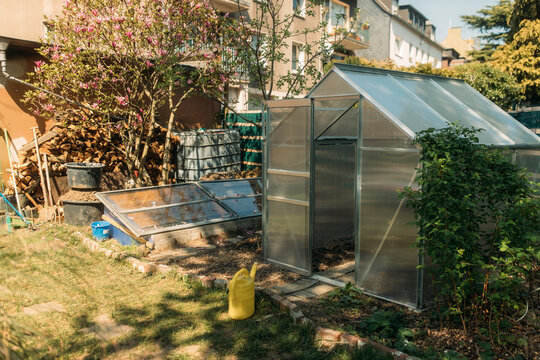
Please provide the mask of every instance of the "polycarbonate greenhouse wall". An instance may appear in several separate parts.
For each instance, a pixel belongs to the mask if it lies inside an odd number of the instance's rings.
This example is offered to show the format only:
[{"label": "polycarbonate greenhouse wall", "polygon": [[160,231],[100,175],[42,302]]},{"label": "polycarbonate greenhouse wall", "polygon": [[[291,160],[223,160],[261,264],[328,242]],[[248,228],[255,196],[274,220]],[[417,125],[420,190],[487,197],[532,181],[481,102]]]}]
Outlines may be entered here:
[{"label": "polycarbonate greenhouse wall", "polygon": [[479,135],[480,143],[512,149],[515,161],[528,169],[535,181],[540,182],[540,138],[526,128],[461,80],[337,64],[305,99],[268,101],[264,157],[264,198],[263,217],[265,258],[270,262],[304,274],[312,274],[313,251],[327,244],[351,239],[355,240],[355,282],[368,293],[408,306],[421,307],[430,296],[428,286],[424,285],[424,272],[416,267],[425,261],[412,246],[417,236],[417,229],[411,224],[413,213],[398,196],[398,190],[413,185],[419,163],[419,150],[411,142],[417,132],[430,128],[442,128],[454,123],[485,129]]}]

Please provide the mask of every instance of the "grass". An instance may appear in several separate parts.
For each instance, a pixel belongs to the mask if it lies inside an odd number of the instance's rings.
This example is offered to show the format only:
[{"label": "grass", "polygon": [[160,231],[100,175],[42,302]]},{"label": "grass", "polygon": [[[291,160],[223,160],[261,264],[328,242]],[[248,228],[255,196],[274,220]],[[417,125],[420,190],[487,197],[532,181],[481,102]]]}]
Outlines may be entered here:
[{"label": "grass", "polygon": [[[51,225],[34,232],[24,229],[0,237],[0,358],[7,358],[6,346],[11,349],[9,357],[25,359],[39,358],[82,359],[156,358],[163,359],[254,359],[269,358],[312,359],[386,359],[391,357],[379,353],[370,348],[354,351],[341,347],[330,350],[319,348],[314,340],[314,328],[293,325],[288,315],[281,312],[264,296],[256,296],[256,314],[248,320],[236,321],[228,319],[226,294],[223,290],[206,289],[195,283],[186,282],[176,274],[147,276],[136,272],[122,261],[116,261],[88,251],[72,234],[74,229],[67,226]],[[93,318],[106,314],[119,324],[131,326],[132,330],[118,338],[110,341],[101,340],[83,330],[93,325]],[[23,307],[51,301],[60,302],[67,312],[44,312],[33,315],[23,314]]]}]

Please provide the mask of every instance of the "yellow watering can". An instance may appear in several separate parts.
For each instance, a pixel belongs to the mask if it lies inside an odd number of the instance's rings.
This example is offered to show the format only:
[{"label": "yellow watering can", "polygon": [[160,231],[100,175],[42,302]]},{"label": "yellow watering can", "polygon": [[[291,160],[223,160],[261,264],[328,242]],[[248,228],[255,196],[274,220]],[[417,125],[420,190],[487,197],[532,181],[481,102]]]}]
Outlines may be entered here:
[{"label": "yellow watering can", "polygon": [[254,314],[255,306],[255,288],[254,279],[258,264],[254,263],[250,273],[244,268],[237,272],[229,284],[229,315],[231,319],[238,320],[246,319],[250,317]]}]

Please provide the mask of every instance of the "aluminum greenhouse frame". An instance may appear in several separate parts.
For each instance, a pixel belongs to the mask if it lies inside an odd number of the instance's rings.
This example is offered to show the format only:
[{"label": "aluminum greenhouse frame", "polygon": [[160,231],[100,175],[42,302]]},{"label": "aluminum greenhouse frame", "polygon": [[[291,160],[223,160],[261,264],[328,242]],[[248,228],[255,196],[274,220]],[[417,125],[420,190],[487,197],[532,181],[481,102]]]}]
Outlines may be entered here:
[{"label": "aluminum greenhouse frame", "polygon": [[267,261],[306,275],[312,274],[313,251],[329,243],[355,239],[355,284],[372,295],[412,307],[422,308],[430,296],[429,287],[424,284],[424,271],[416,267],[425,261],[411,245],[417,236],[417,228],[411,224],[413,213],[398,196],[398,190],[413,185],[419,161],[419,149],[410,143],[416,133],[424,129],[446,127],[450,122],[485,129],[479,135],[480,142],[492,146],[512,149],[515,162],[528,169],[535,181],[540,182],[540,138],[526,128],[461,80],[340,64],[336,65],[304,99],[268,101],[265,127],[263,233],[264,256]]}]

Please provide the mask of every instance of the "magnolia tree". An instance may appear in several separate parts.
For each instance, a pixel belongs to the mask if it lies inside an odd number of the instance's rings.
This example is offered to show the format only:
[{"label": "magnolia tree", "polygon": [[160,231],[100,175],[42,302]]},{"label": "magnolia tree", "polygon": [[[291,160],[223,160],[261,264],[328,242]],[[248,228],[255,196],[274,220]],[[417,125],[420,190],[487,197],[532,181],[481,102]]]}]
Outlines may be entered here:
[{"label": "magnolia tree", "polygon": [[[228,16],[221,16],[205,1],[171,0],[68,0],[60,16],[48,20],[49,33],[45,44],[39,51],[45,60],[36,62],[30,81],[35,85],[48,91],[35,90],[27,93],[26,98],[38,114],[81,126],[100,124],[112,127],[122,138],[122,144],[113,144],[125,157],[129,175],[140,184],[149,184],[157,181],[150,179],[145,167],[151,140],[159,126],[166,126],[161,182],[168,182],[170,177],[171,139],[175,116],[181,104],[192,95],[201,94],[211,97],[221,97],[227,82],[234,81],[235,69],[230,64],[236,55],[232,50],[241,35],[236,29],[233,36],[227,36],[228,29],[238,28]],[[167,119],[158,119],[159,110],[164,107],[169,111]]]}]

